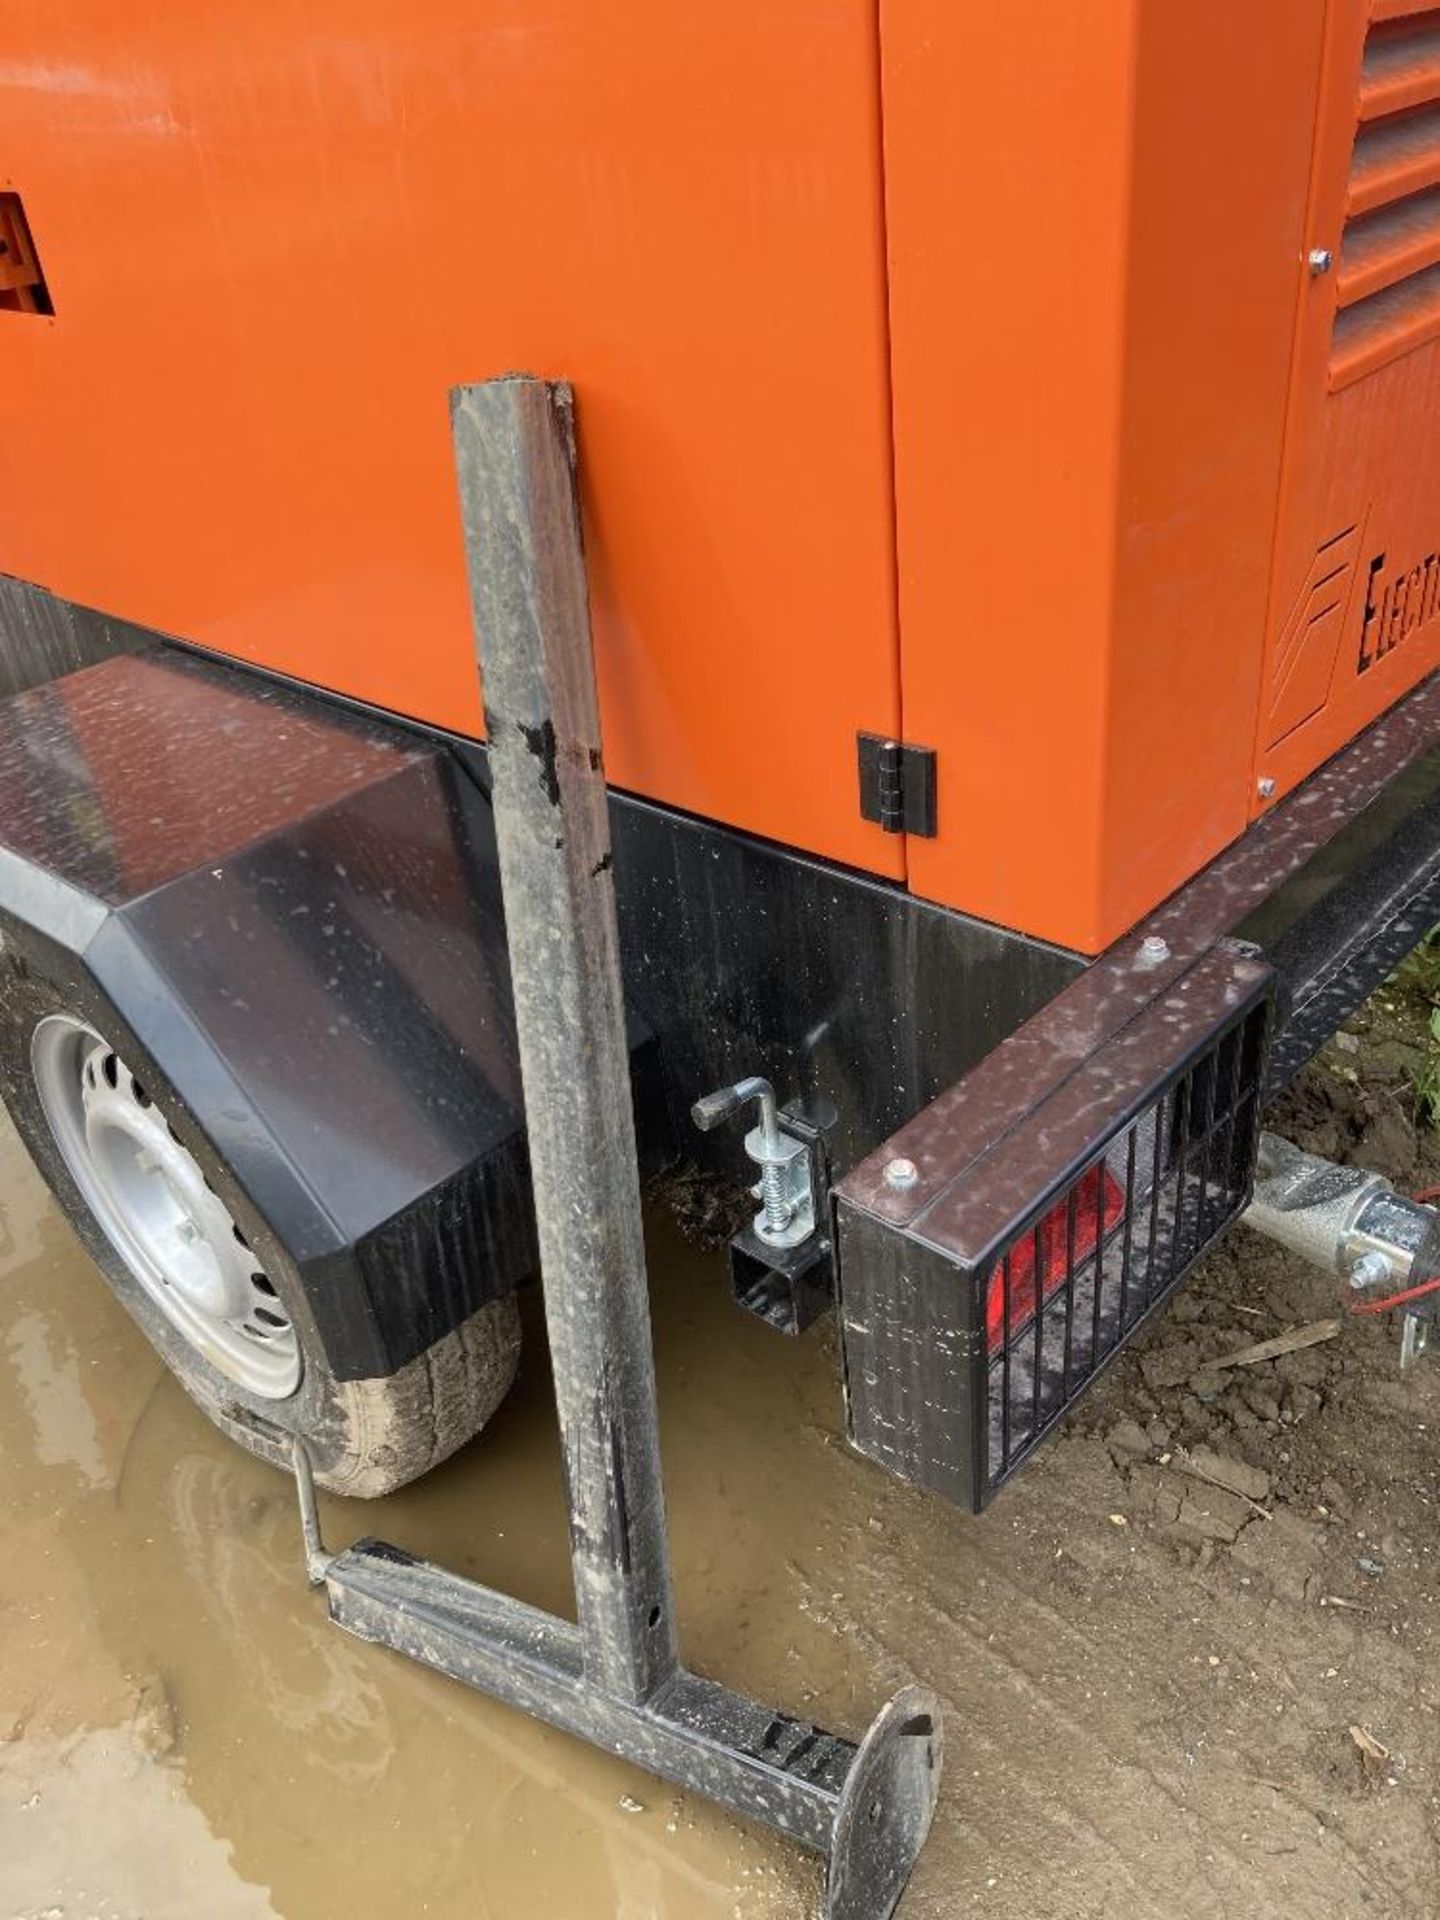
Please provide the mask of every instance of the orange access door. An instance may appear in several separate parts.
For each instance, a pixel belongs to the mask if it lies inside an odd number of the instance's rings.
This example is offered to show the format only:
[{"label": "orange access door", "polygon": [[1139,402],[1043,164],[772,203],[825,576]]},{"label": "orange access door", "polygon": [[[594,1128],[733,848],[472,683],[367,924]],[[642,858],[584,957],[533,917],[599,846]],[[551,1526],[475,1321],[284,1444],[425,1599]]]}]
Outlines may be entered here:
[{"label": "orange access door", "polygon": [[1088,953],[1105,947],[1247,827],[1255,795],[1254,737],[1328,6],[1315,0],[881,0],[905,736],[938,750],[939,835],[909,844],[909,882],[916,892]]},{"label": "orange access door", "polygon": [[897,878],[904,844],[859,816],[856,733],[897,731],[899,711],[875,0],[407,0],[10,0],[0,52],[0,192],[16,197],[45,279],[46,301],[0,311],[0,570],[187,640],[455,730],[481,730],[446,413],[449,386],[518,368],[571,379],[577,388],[608,766],[617,783],[666,803]]}]

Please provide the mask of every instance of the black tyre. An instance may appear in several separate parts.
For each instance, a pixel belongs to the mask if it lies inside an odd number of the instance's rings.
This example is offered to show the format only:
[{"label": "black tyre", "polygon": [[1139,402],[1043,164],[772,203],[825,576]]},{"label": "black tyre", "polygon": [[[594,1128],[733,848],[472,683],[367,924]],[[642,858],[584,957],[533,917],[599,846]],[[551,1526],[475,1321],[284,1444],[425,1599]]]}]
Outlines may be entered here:
[{"label": "black tyre", "polygon": [[223,1431],[253,1452],[285,1466],[292,1436],[305,1440],[320,1483],[339,1493],[372,1498],[404,1485],[446,1457],[484,1425],[512,1383],[519,1354],[519,1318],[513,1294],[492,1302],[387,1378],[340,1381],[328,1367],[294,1263],[158,1069],[95,993],[80,981],[59,987],[12,953],[0,965],[0,1089],[23,1141],[66,1215],[112,1288],[192,1398]]}]

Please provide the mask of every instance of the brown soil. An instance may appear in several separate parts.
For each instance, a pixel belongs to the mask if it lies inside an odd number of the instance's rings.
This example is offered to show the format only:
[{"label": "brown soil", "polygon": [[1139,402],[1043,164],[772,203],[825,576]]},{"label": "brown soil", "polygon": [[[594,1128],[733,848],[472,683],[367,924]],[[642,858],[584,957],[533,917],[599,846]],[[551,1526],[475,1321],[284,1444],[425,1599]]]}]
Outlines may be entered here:
[{"label": "brown soil", "polygon": [[[1399,1374],[1397,1317],[1355,1318],[1336,1283],[1241,1229],[1219,1249],[1083,1405],[1060,1440],[975,1524],[935,1521],[933,1558],[912,1533],[905,1546],[916,1630],[905,1663],[952,1676],[954,1755],[945,1811],[904,1920],[977,1909],[1008,1919],[1275,1917],[1435,1916],[1440,1732],[1435,1656],[1440,1393],[1433,1357]],[[1440,1181],[1440,1141],[1415,1125],[1412,1081],[1427,1009],[1403,986],[1382,994],[1318,1060],[1268,1123],[1312,1150],[1379,1169],[1407,1191]],[[1339,1336],[1263,1364],[1217,1372],[1210,1362],[1285,1331],[1338,1318]],[[967,1567],[947,1593],[941,1537],[965,1542]]]},{"label": "brown soil", "polygon": [[[1334,1283],[1238,1232],[1108,1376],[1057,1440],[979,1520],[956,1515],[884,1477],[844,1448],[830,1337],[788,1343],[734,1312],[719,1265],[657,1221],[651,1245],[667,1468],[685,1652],[702,1671],[853,1732],[897,1683],[918,1676],[947,1697],[949,1758],[942,1808],[902,1920],[984,1913],[1002,1920],[1348,1920],[1434,1916],[1437,1903],[1436,1540],[1440,1381],[1433,1358],[1400,1377],[1394,1324],[1350,1317]],[[815,1912],[817,1873],[797,1852],[631,1770],[336,1633],[303,1583],[287,1486],[206,1427],[105,1294],[7,1132],[0,1139],[0,1446],[7,1478],[0,1575],[0,1920],[272,1919],[769,1920]],[[419,1486],[374,1507],[326,1504],[334,1539],[374,1530],[553,1608],[567,1605],[563,1518],[544,1371],[532,1363],[488,1436]],[[1315,1148],[1379,1167],[1406,1188],[1440,1180],[1440,1143],[1411,1124],[1421,1001],[1397,988],[1331,1047],[1273,1123]],[[1267,1364],[1216,1373],[1214,1359],[1292,1327],[1343,1316],[1339,1336]]]}]

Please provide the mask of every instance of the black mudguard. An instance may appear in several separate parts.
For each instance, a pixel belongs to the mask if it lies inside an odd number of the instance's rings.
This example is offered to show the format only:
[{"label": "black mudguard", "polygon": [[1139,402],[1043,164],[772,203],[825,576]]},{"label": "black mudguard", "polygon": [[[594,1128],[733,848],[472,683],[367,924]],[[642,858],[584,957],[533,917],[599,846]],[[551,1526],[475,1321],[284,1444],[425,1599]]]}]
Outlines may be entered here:
[{"label": "black mudguard", "polygon": [[162,648],[115,658],[0,703],[0,979],[37,971],[75,994],[170,1090],[294,1259],[331,1369],[339,1380],[388,1376],[530,1272],[535,1260],[516,1049],[493,838],[486,796],[445,745],[193,656]]}]

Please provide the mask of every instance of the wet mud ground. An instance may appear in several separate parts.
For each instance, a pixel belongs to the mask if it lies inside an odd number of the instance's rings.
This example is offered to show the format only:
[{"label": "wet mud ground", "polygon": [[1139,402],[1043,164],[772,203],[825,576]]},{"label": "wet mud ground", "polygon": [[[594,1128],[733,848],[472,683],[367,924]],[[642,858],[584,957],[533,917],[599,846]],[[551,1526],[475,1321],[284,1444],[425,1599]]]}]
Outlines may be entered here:
[{"label": "wet mud ground", "polygon": [[[949,1705],[946,1792],[902,1920],[980,1913],[1002,1920],[1329,1920],[1440,1913],[1437,1498],[1440,1494],[1440,1359],[1399,1376],[1393,1322],[1348,1319],[1337,1337],[1263,1365],[1216,1371],[1213,1360],[1276,1333],[1345,1312],[1333,1283],[1237,1233],[982,1520],[957,1516],[881,1476],[842,1445],[834,1348],[825,1332],[791,1345],[735,1312],[720,1267],[656,1215],[651,1248],[666,1465],[685,1653],[701,1671],[847,1731],[859,1730],[886,1692],[913,1676],[937,1686]],[[4,1125],[0,1147],[0,1920],[522,1920],[761,1920],[816,1912],[819,1871],[790,1846],[331,1628],[304,1583],[288,1485],[209,1429],[112,1301]],[[569,1607],[558,1462],[543,1367],[535,1361],[482,1441],[419,1486],[374,1507],[325,1503],[332,1544],[371,1530],[561,1611]],[[1309,1145],[1379,1167],[1408,1189],[1440,1181],[1440,1142],[1414,1125],[1415,1011],[1402,992],[1375,1002],[1312,1071],[1280,1120]]]}]

